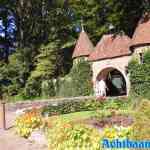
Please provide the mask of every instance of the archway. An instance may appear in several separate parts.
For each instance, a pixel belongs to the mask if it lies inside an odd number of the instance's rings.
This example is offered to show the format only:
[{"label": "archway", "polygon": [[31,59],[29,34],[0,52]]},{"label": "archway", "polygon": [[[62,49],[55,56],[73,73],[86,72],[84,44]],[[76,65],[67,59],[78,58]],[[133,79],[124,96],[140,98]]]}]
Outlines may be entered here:
[{"label": "archway", "polygon": [[127,85],[126,80],[124,76],[118,69],[111,67],[107,68],[106,68],[101,71],[100,72],[97,77],[96,80],[100,81],[102,79],[104,80],[107,86],[107,96],[118,96],[127,95]]}]

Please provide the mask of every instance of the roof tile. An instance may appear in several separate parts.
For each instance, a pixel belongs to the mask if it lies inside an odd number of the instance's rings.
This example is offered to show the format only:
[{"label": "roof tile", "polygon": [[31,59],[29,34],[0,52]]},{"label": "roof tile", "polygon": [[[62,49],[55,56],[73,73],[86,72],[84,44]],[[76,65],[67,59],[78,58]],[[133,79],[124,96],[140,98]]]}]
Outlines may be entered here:
[{"label": "roof tile", "polygon": [[134,33],[131,44],[131,47],[134,47],[139,45],[150,44],[150,20],[148,15],[145,15],[144,18],[142,18],[139,22],[137,27]]},{"label": "roof tile", "polygon": [[87,34],[85,31],[82,31],[79,36],[79,39],[77,41],[73,54],[72,58],[74,58],[84,56],[89,56],[89,55],[92,51],[94,48],[94,47]]},{"label": "roof tile", "polygon": [[104,35],[100,41],[97,45],[95,49],[95,51],[94,51],[90,54],[89,59],[90,61],[94,61],[99,60],[112,58],[121,56],[130,55],[131,53],[129,49],[130,44],[131,40],[128,36],[122,35],[116,35],[111,34],[107,35]]}]

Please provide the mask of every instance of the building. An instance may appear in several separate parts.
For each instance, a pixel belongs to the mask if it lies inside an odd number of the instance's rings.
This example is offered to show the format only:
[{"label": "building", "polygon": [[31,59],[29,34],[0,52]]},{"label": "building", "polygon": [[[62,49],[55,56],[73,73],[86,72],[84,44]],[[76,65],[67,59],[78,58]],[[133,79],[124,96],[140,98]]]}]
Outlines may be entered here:
[{"label": "building", "polygon": [[144,14],[146,15],[140,20],[134,33],[132,38],[128,37],[127,35],[121,34],[109,34],[103,35],[99,42],[98,43],[94,49],[93,45],[88,36],[84,30],[81,32],[75,48],[73,54],[73,58],[76,62],[80,59],[77,58],[83,58],[91,62],[91,67],[93,74],[93,75],[92,79],[94,84],[98,81],[102,79],[104,80],[108,88],[107,95],[110,96],[128,95],[129,93],[130,87],[130,83],[129,76],[127,68],[128,68],[128,64],[133,57],[137,57],[139,59],[139,63],[142,63],[142,58],[144,51],[145,51],[150,48],[150,20],[148,14]]}]

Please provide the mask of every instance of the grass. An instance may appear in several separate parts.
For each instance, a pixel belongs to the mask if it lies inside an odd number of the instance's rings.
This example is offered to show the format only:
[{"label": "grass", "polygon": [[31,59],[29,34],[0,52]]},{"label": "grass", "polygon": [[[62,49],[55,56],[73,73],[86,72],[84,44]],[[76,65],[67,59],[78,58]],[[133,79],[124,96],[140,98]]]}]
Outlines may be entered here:
[{"label": "grass", "polygon": [[[82,120],[87,119],[92,117],[96,117],[97,119],[97,117],[101,118],[102,116],[105,117],[109,116],[111,115],[111,111],[108,109],[102,109],[102,110],[86,111],[77,112],[65,114],[60,115],[55,118],[60,119],[61,119],[66,122],[74,121],[78,120]],[[117,113],[115,114],[122,115],[132,115],[134,111],[129,108],[127,109],[121,109],[114,111]],[[54,117],[56,116],[51,116],[50,119]]]},{"label": "grass", "polygon": [[[82,120],[92,117],[96,116],[96,113],[98,112],[94,111],[81,111],[83,112],[78,112],[72,113],[61,115],[58,116],[58,119],[62,119],[63,121],[68,122],[78,120]],[[53,116],[52,117],[53,119]],[[51,117],[50,118],[51,120]]]},{"label": "grass", "polygon": [[21,95],[17,95],[15,96],[10,96],[6,99],[8,99],[8,102],[12,102],[13,103],[18,102],[22,102],[30,100],[31,101],[32,99],[32,101],[40,99],[41,100],[43,99],[40,97],[34,97],[26,98]]}]

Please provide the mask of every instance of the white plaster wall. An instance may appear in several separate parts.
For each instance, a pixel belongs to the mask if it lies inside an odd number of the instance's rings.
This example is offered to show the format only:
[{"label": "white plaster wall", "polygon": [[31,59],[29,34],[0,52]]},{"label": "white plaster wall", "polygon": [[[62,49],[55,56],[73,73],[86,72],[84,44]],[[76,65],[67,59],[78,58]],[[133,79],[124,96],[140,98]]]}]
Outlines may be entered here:
[{"label": "white plaster wall", "polygon": [[150,49],[150,46],[139,46],[141,47],[136,47],[134,50],[134,54],[137,54],[145,52]]}]

